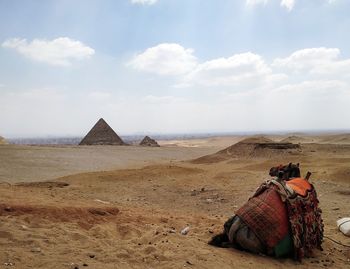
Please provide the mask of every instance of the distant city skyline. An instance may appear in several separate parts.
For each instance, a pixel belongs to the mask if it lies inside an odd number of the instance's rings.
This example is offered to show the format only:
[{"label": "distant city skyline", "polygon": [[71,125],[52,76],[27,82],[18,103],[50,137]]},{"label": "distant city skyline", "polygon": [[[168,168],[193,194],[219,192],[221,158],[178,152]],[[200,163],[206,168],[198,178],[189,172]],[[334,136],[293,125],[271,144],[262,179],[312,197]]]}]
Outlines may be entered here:
[{"label": "distant city skyline", "polygon": [[0,135],[4,137],[83,136],[102,116],[119,135],[143,133],[147,134],[200,133],[335,130],[350,130],[350,19],[348,15],[350,1],[342,0],[221,0],[213,1],[187,0],[110,0],[10,1],[0,0]]}]

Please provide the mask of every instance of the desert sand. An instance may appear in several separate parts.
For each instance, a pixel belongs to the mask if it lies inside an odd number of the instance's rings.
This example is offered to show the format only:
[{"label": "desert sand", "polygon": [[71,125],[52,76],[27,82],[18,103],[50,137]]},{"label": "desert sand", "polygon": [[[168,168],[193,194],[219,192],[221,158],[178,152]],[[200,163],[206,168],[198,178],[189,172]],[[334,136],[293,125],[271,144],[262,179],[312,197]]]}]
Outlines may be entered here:
[{"label": "desert sand", "polygon": [[[350,246],[350,239],[339,232],[335,223],[338,218],[350,216],[350,135],[298,136],[278,136],[246,138],[242,137],[220,137],[179,141],[158,141],[161,146],[156,148],[129,146],[57,146],[53,147],[0,145],[0,268],[222,268],[335,268],[350,268],[350,248],[335,243],[327,237]],[[323,244],[324,251],[315,251],[313,258],[305,259],[300,263],[288,258],[280,259],[256,255],[233,249],[222,249],[209,246],[206,242],[216,233],[221,232],[223,224],[252,194],[260,183],[269,178],[268,173],[271,166],[290,162],[300,162],[302,173],[312,172],[311,181],[317,190],[323,214],[326,237]],[[288,146],[282,150],[273,143],[281,141]],[[189,226],[189,234],[181,235],[181,229]],[[264,141],[269,146],[251,147]]]}]

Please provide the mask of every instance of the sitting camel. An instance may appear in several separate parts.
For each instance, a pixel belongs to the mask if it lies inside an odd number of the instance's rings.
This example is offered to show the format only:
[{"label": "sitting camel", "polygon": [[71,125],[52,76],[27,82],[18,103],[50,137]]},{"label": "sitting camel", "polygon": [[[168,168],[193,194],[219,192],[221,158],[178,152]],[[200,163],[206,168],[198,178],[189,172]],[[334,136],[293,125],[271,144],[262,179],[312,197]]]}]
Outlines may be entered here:
[{"label": "sitting camel", "polygon": [[315,248],[322,249],[321,246],[323,238],[323,225],[316,192],[312,184],[308,183],[309,172],[306,178],[301,178],[300,173],[299,164],[290,164],[271,168],[269,173],[273,178],[268,180],[261,184],[252,197],[237,211],[235,215],[225,222],[223,233],[215,236],[210,240],[209,244],[220,247],[232,247],[257,253],[278,257],[293,255],[295,259],[300,260],[304,257],[309,257]]}]

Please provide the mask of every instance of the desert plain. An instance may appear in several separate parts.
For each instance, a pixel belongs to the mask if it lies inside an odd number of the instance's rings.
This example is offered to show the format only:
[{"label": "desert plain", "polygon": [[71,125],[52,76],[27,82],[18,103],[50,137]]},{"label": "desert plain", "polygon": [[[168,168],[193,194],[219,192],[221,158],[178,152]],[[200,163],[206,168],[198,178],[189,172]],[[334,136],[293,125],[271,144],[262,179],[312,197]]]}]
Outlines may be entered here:
[{"label": "desert plain", "polygon": [[[250,137],[231,136],[169,141],[158,141],[161,147],[157,148],[134,146],[50,146],[0,145],[0,268],[230,268],[350,268],[350,247],[350,238],[342,234],[336,226],[336,219],[350,216],[350,134],[315,135],[295,134],[291,135],[270,135]],[[268,171],[273,166],[290,162],[300,163],[302,174],[312,171],[311,181],[317,190],[325,228],[324,251],[315,251],[314,256],[298,262],[289,258],[277,259],[232,249],[216,248],[206,244],[213,235],[222,231],[223,224],[253,193],[260,183],[269,178]],[[185,227],[190,227],[186,235],[180,233]],[[289,148],[290,143],[298,146]],[[275,146],[280,143],[288,146]]]}]

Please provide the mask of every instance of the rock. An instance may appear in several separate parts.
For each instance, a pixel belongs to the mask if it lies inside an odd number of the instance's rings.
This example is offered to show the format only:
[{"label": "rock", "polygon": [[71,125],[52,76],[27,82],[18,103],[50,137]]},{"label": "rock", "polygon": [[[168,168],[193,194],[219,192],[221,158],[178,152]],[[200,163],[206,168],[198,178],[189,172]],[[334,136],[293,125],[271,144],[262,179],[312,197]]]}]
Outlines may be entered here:
[{"label": "rock", "polygon": [[208,204],[213,202],[213,199],[209,198],[207,198],[206,200],[206,204],[207,202]]},{"label": "rock", "polygon": [[39,247],[35,247],[31,249],[31,252],[37,253],[41,252],[41,248]]},{"label": "rock", "polygon": [[183,235],[187,235],[190,229],[190,227],[189,226],[185,227],[185,228],[181,230],[181,234]]},{"label": "rock", "polygon": [[95,202],[98,202],[104,204],[112,204],[110,202],[101,200],[99,199],[94,199]]},{"label": "rock", "polygon": [[8,212],[12,212],[15,210],[13,209],[9,206],[7,206],[3,209]]}]

